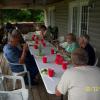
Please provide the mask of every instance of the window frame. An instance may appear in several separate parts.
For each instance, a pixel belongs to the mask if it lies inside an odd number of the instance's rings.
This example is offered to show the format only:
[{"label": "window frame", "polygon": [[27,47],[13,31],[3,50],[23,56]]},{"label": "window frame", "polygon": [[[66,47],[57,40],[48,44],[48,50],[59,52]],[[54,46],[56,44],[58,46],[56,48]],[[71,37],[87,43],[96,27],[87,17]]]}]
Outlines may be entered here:
[{"label": "window frame", "polygon": [[[88,4],[89,0],[75,0],[77,1],[73,1],[69,3],[69,10],[68,23],[68,33],[71,32],[72,33],[73,28],[72,30],[73,26],[72,28],[73,24],[73,9],[74,7],[78,7],[78,15],[77,20],[78,18],[77,23],[77,30],[78,30],[76,35],[80,36],[81,34],[81,23],[82,15],[81,17],[82,13],[82,6],[88,6]],[[88,35],[88,31],[89,17],[89,9],[88,7],[87,21],[87,33]]]}]

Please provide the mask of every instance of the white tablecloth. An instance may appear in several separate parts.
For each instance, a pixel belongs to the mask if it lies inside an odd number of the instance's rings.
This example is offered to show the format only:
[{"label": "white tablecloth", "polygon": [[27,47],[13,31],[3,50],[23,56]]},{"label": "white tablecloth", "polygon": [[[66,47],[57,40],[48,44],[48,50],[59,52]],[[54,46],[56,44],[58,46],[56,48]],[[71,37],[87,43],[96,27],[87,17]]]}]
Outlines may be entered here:
[{"label": "white tablecloth", "polygon": [[[45,54],[47,57],[48,62],[46,64],[42,62],[42,58],[37,56],[36,54],[38,53],[38,49],[34,49],[32,45],[29,46],[29,49],[32,55],[34,55],[36,63],[38,68],[43,81],[47,91],[49,94],[55,94],[55,89],[61,77],[64,72],[64,70],[63,70],[61,65],[58,65],[54,63],[55,57],[56,55],[55,54],[53,55],[50,54],[50,51],[52,47],[52,45],[47,42],[46,44],[48,45],[42,49],[44,55]],[[53,68],[55,72],[54,78],[53,76],[52,78],[47,75],[42,74],[41,71],[41,70],[45,68]],[[27,42],[28,44],[30,43],[28,42]]]}]

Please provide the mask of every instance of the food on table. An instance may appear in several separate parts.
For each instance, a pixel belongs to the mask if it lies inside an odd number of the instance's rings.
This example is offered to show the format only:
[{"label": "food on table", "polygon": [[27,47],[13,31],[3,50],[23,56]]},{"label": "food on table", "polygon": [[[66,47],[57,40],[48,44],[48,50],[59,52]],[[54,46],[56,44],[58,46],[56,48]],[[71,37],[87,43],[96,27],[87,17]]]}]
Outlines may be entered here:
[{"label": "food on table", "polygon": [[[50,69],[52,68],[45,68],[41,70],[41,74],[48,75],[48,74],[48,72],[50,72]],[[55,74],[55,71],[53,70],[53,74],[52,78]],[[52,74],[52,73],[49,73],[50,74]]]},{"label": "food on table", "polygon": [[45,68],[41,70],[41,73],[47,75],[48,71],[48,70],[49,69]]}]

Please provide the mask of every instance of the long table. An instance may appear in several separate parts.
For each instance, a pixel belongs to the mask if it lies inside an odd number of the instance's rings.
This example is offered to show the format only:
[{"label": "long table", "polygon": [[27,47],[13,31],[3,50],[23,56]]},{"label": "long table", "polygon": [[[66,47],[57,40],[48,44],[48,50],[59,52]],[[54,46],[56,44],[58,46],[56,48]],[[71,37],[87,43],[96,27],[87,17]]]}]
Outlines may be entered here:
[{"label": "long table", "polygon": [[[42,58],[38,56],[37,57],[38,49],[34,49],[32,45],[29,44],[31,43],[27,41],[28,45],[29,45],[29,49],[32,55],[34,55],[35,60],[39,71],[41,76],[46,89],[49,94],[55,94],[55,89],[57,85],[60,80],[62,75],[64,72],[64,71],[61,66],[61,65],[54,64],[56,63],[54,62],[56,55],[55,54],[53,55],[50,54],[50,51],[53,46],[54,45],[52,45],[48,42],[46,40],[46,44],[47,46],[42,48],[42,52],[43,52],[46,57],[47,55],[47,61],[48,59],[47,63],[43,63],[42,60]],[[44,68],[53,68],[55,72],[54,78],[53,76],[52,78],[47,75],[42,74],[41,71],[42,69],[46,69]]]}]

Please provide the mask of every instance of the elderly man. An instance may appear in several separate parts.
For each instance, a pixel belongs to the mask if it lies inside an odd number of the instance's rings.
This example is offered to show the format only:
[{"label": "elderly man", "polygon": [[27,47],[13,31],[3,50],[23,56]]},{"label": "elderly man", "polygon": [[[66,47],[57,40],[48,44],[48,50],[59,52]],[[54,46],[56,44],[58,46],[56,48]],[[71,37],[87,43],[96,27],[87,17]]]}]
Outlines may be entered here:
[{"label": "elderly man", "polygon": [[78,49],[74,52],[73,52],[71,56],[72,58],[72,62],[74,66],[75,67],[66,70],[61,79],[56,89],[56,95],[59,96],[62,94],[65,95],[67,91],[68,93],[68,100],[100,100],[100,70],[99,68],[87,65],[88,60],[88,56],[85,50],[80,48]]},{"label": "elderly man", "polygon": [[[8,44],[5,45],[3,49],[4,53],[9,61],[13,63],[15,63],[24,64],[24,62],[26,66],[28,71],[30,72],[31,82],[33,86],[35,83],[35,79],[38,72],[38,71],[34,58],[30,53],[28,49],[28,48],[27,44],[23,44],[23,46],[21,49],[20,44],[20,35],[17,33],[20,31],[14,30],[10,36],[9,35],[9,39],[8,42],[9,40]],[[11,70],[14,72],[19,72],[23,71],[23,67],[21,66],[17,66],[11,65]]]},{"label": "elderly man", "polygon": [[79,39],[79,43],[80,47],[84,49],[87,53],[89,58],[88,63],[88,65],[94,65],[95,64],[96,56],[95,58],[95,53],[93,48],[89,42],[90,39],[88,35],[86,33],[85,35],[81,35]]}]

